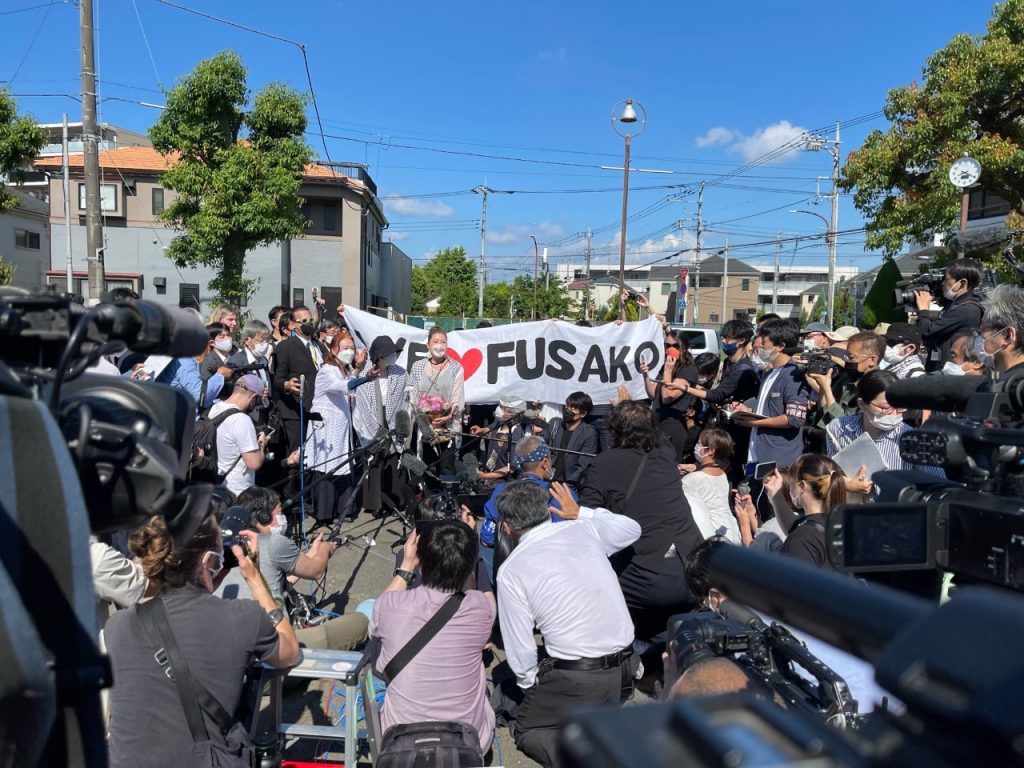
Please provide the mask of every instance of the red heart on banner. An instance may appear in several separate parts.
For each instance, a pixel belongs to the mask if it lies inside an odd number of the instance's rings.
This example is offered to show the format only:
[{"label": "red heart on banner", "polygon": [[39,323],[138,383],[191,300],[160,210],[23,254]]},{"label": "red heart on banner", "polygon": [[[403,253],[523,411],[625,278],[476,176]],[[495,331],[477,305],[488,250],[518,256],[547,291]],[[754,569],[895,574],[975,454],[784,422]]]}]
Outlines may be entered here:
[{"label": "red heart on banner", "polygon": [[481,366],[483,359],[482,352],[476,348],[471,348],[461,355],[449,347],[448,351],[448,355],[460,363],[463,367],[465,380],[469,380]]}]

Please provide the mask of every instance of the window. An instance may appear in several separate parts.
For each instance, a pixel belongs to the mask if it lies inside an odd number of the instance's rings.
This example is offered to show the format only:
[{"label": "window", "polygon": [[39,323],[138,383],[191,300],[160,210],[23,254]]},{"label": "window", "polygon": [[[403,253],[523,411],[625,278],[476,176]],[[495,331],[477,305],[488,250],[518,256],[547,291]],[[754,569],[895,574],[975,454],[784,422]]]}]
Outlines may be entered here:
[{"label": "window", "polygon": [[179,307],[184,308],[191,308],[201,311],[201,306],[199,298],[199,284],[181,283],[179,286]]},{"label": "window", "polygon": [[706,288],[718,288],[722,287],[722,277],[719,275],[702,275],[699,279],[699,287]]},{"label": "window", "polygon": [[711,313],[709,317],[709,322],[712,323],[718,323],[719,321],[719,317],[718,313]]},{"label": "window", "polygon": [[304,305],[304,288],[293,288],[292,295],[292,306]]},{"label": "window", "polygon": [[324,230],[329,231],[335,231],[337,228],[337,206],[330,204],[324,204]]},{"label": "window", "polygon": [[308,227],[311,222],[312,217],[311,206],[310,202],[304,202],[301,206],[300,211],[301,215],[306,222],[305,227]]},{"label": "window", "polygon": [[968,212],[968,220],[974,220],[1007,215],[1011,211],[1011,206],[1009,202],[982,187],[972,190],[969,195]]},{"label": "window", "polygon": [[164,188],[152,188],[152,214],[155,216],[161,213],[165,209],[164,194]]},{"label": "window", "polygon": [[741,282],[741,290],[744,292],[749,292],[751,282],[749,278],[743,278]]},{"label": "window", "polygon": [[676,286],[672,283],[661,283],[661,295],[670,295],[674,290]]},{"label": "window", "polygon": [[25,249],[40,250],[40,237],[39,233],[28,230],[20,229],[15,229],[15,243],[16,247]]},{"label": "window", "polygon": [[[111,184],[100,184],[100,191],[101,211],[106,212],[115,212],[118,210],[117,201],[117,185]],[[86,210],[86,185],[80,182],[78,186],[79,198],[79,210]]]}]

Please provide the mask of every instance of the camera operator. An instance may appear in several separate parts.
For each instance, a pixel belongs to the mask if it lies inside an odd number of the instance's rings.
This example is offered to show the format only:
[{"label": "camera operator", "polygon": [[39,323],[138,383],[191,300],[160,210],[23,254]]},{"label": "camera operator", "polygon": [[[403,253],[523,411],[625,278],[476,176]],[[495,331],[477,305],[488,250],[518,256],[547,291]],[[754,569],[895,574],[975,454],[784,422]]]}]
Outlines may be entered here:
[{"label": "camera operator", "polygon": [[[381,725],[386,737],[388,730],[396,726],[431,721],[452,721],[472,726],[478,736],[481,754],[489,751],[494,736],[495,716],[487,696],[487,674],[480,655],[490,636],[496,613],[493,599],[478,590],[464,590],[478,563],[477,540],[471,524],[473,518],[467,514],[462,522],[448,519],[426,527],[422,536],[413,530],[404,544],[402,563],[382,595],[374,602],[370,636],[380,641],[380,654],[375,665],[383,673],[426,623],[452,602],[457,603],[454,612],[403,667],[389,670],[388,692],[381,714]],[[408,590],[418,566],[422,585]]]},{"label": "camera operator", "polygon": [[[166,656],[157,652],[168,645],[159,621],[155,622],[158,636],[152,638],[140,619],[140,611],[166,612],[167,622],[195,688],[203,687],[227,714],[237,710],[246,668],[255,660],[277,668],[287,668],[299,662],[299,646],[292,629],[265,586],[257,568],[238,544],[232,548],[254,600],[225,601],[211,595],[223,566],[223,545],[219,526],[211,514],[186,544],[174,544],[162,517],[156,516],[130,538],[130,549],[139,560],[159,604],[145,609],[146,603],[113,615],[106,625],[105,634],[115,682],[110,695],[109,747],[111,768],[164,768],[170,765],[197,765],[202,761],[202,747],[195,744]],[[257,536],[247,536],[251,550],[258,552]],[[227,749],[222,745],[213,752],[222,754]],[[174,673],[180,676],[186,672],[175,668]]]},{"label": "camera operator", "polygon": [[[287,582],[302,579],[318,581],[325,576],[331,555],[337,550],[337,543],[324,541],[322,534],[314,538],[307,552],[301,552],[294,542],[284,534],[286,519],[281,510],[280,498],[276,492],[268,489],[250,488],[238,496],[235,504],[246,509],[250,514],[250,528],[257,534],[260,554],[258,567],[274,600],[283,605]],[[333,618],[318,625],[295,630],[300,646],[313,648],[337,650],[350,650],[361,647],[367,639],[367,618],[359,612]],[[225,599],[250,598],[247,581],[235,570],[231,570],[214,594]]]},{"label": "camera operator", "polygon": [[[634,627],[608,557],[629,547],[642,535],[637,521],[600,509],[581,508],[573,502],[564,486],[554,485],[550,495],[559,500],[566,522],[554,525],[548,508],[549,494],[532,482],[520,481],[507,485],[497,500],[503,531],[518,543],[498,571],[499,614],[508,662],[526,696],[518,710],[513,734],[518,748],[543,766],[558,766],[558,738],[568,707],[620,703],[631,695],[637,663],[633,656]],[[544,639],[545,654],[539,658],[533,627],[537,627]]]},{"label": "camera operator", "polygon": [[857,385],[863,376],[878,369],[885,354],[886,344],[885,338],[872,332],[861,332],[850,337],[847,342],[847,358],[842,371],[831,370],[826,374],[807,374],[807,383],[818,395],[818,416],[814,426],[823,429],[837,418],[857,412]]},{"label": "camera operator", "polygon": [[942,284],[942,296],[947,303],[946,307],[937,313],[929,309],[933,297],[929,290],[924,289],[915,291],[916,302],[918,310],[916,324],[920,330],[922,340],[928,351],[927,370],[939,370],[949,358],[949,347],[954,334],[961,329],[975,329],[980,326],[984,312],[980,298],[975,291],[983,279],[982,266],[977,260],[959,257],[947,266]]},{"label": "camera operator", "polygon": [[266,432],[258,433],[248,413],[261,402],[266,393],[265,385],[259,377],[253,374],[246,374],[236,380],[230,396],[212,407],[209,413],[211,420],[230,410],[237,410],[237,414],[225,418],[217,428],[217,470],[225,478],[224,483],[231,492],[237,495],[254,484],[256,471],[262,467],[265,459],[264,449],[267,443]]},{"label": "camera operator", "polygon": [[987,367],[997,372],[999,378],[1008,375],[1018,375],[1024,372],[1024,289],[1007,284],[996,286],[985,303],[985,315],[980,324],[980,334],[974,339],[974,349],[977,356]]}]

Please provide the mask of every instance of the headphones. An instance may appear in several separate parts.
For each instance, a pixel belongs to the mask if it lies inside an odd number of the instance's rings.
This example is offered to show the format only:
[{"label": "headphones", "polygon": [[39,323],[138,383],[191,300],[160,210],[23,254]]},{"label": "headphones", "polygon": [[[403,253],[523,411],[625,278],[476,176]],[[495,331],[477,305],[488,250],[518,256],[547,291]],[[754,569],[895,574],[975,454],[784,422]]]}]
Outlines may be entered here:
[{"label": "headphones", "polygon": [[270,525],[273,519],[273,509],[271,505],[271,496],[268,490],[261,487],[259,489],[262,499],[262,505],[255,515],[255,521],[261,525]]}]

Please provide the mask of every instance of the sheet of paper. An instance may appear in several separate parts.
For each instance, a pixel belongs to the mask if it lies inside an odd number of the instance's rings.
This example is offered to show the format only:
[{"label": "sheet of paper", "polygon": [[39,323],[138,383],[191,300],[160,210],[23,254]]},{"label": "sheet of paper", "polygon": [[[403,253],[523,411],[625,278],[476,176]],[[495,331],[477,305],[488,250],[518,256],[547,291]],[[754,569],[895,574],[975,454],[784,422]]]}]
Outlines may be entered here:
[{"label": "sheet of paper", "polygon": [[158,355],[150,355],[143,366],[143,370],[149,375],[150,379],[154,379],[160,375],[167,366],[172,361],[173,357]]},{"label": "sheet of paper", "polygon": [[847,446],[835,454],[832,458],[849,477],[856,477],[862,465],[866,467],[866,475],[869,479],[873,473],[887,469],[875,443],[867,433],[863,433]]}]

